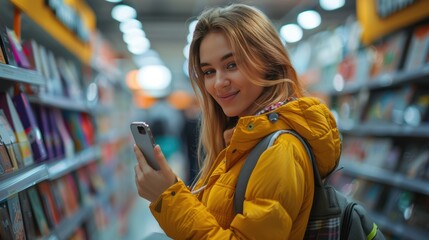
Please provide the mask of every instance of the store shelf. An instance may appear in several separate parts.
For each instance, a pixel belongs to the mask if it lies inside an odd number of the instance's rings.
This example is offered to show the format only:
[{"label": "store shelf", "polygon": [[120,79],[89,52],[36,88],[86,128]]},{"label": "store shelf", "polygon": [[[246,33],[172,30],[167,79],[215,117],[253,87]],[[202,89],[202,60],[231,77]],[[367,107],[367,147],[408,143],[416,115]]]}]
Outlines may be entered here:
[{"label": "store shelf", "polygon": [[99,136],[97,136],[97,142],[101,143],[99,144],[107,143],[112,141],[116,141],[120,139],[124,139],[129,137],[131,136],[131,132],[127,132],[122,130],[117,130],[115,129],[103,134],[102,134]]},{"label": "store shelf", "polygon": [[331,96],[340,95],[351,94],[356,93],[363,89],[370,90],[375,90],[399,85],[409,83],[427,83],[426,79],[429,77],[429,64],[416,70],[410,71],[402,71],[391,73],[385,73],[381,75],[366,82],[362,82],[355,84],[346,85],[340,92],[335,90],[330,93]]},{"label": "store shelf", "polygon": [[384,216],[380,214],[371,213],[371,216],[375,222],[376,222],[383,232],[385,230],[394,234],[400,237],[400,239],[405,239],[422,240],[426,239],[429,235],[429,231],[427,230],[419,229],[414,227],[408,226],[402,223],[397,223],[392,221],[387,217]]},{"label": "store shelf", "polygon": [[82,223],[92,211],[92,206],[87,206],[80,208],[74,215],[61,221],[61,223],[57,226],[55,228],[52,232],[46,239],[49,240],[56,240],[69,239],[69,238],[74,232]]},{"label": "store shelf", "polygon": [[17,67],[5,64],[0,64],[0,79],[7,80],[13,83],[14,82],[29,83],[27,84],[41,85],[45,84],[45,79],[40,74],[35,71]]},{"label": "store shelf", "polygon": [[357,124],[350,126],[345,127],[338,124],[340,132],[352,135],[367,136],[386,136],[407,137],[429,137],[429,124],[425,124],[418,126],[401,125],[386,123],[363,123],[361,124]]},{"label": "store shelf", "polygon": [[110,196],[114,193],[115,188],[106,188],[103,192],[98,195],[93,201],[84,205],[80,207],[76,213],[70,217],[66,218],[61,221],[59,225],[57,225],[50,235],[45,238],[47,240],[64,240],[68,239],[83,222],[87,219],[97,206],[108,200]]},{"label": "store shelf", "polygon": [[411,71],[401,71],[394,73],[390,73],[382,74],[378,77],[372,80],[367,83],[367,87],[370,89],[375,89],[384,88],[388,86],[394,86],[406,83],[411,83],[428,82],[424,80],[429,76],[429,64],[418,69]]},{"label": "store shelf", "polygon": [[91,112],[91,109],[90,109],[85,101],[79,100],[69,99],[63,96],[55,96],[44,95],[40,96],[28,96],[30,102],[33,103],[59,108],[65,110],[70,110],[82,112]]},{"label": "store shelf", "polygon": [[69,158],[64,159],[60,161],[47,164],[48,179],[52,180],[64,175],[80,167],[96,160],[100,157],[100,147],[96,146],[84,150],[78,154]]},{"label": "store shelf", "polygon": [[346,174],[370,180],[376,182],[407,190],[424,194],[429,196],[429,185],[426,181],[417,179],[413,179],[406,176],[402,174],[393,172],[376,167],[371,166],[367,164],[357,163],[350,161],[345,160],[341,160],[340,165],[345,168],[342,169]]},{"label": "store shelf", "polygon": [[0,176],[0,201],[2,201],[8,197],[23,190],[36,184],[37,183],[42,181],[48,178],[48,174],[46,165],[36,165],[32,166],[29,166],[11,173]]},{"label": "store shelf", "polygon": [[12,195],[28,188],[42,181],[49,179],[55,179],[68,173],[82,166],[98,159],[101,155],[99,146],[98,145],[84,150],[73,157],[64,159],[57,161],[39,164],[23,168],[11,173],[2,175],[0,177],[0,201],[1,201]]}]

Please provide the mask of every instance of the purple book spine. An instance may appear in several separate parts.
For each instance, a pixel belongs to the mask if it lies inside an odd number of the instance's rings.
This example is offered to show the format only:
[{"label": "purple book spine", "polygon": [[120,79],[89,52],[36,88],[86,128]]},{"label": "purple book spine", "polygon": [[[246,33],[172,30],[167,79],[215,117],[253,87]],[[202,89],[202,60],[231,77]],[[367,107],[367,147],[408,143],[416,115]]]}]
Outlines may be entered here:
[{"label": "purple book spine", "polygon": [[53,143],[55,152],[55,157],[58,159],[62,158],[65,156],[65,152],[63,144],[58,130],[54,112],[53,111],[49,111],[48,114],[50,125],[51,126],[52,126],[51,130]]},{"label": "purple book spine", "polygon": [[47,157],[47,153],[44,145],[42,139],[41,135],[40,130],[36,122],[34,114],[26,95],[22,93],[20,93],[15,96],[12,99],[13,102],[20,118],[26,134],[30,143],[33,154],[33,159],[34,157],[35,162],[39,162],[44,161]]},{"label": "purple book spine", "polygon": [[43,141],[45,145],[47,153],[47,160],[51,160],[55,158],[54,147],[52,138],[52,134],[49,122],[48,114],[45,106],[37,106],[36,113],[37,111],[37,118],[43,138]]}]

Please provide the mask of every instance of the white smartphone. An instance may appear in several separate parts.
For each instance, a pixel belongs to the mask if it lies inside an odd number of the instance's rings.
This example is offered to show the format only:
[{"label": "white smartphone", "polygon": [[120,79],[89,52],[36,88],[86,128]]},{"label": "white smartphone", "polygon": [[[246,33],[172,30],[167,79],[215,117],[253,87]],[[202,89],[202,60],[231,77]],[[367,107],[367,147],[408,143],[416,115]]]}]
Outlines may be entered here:
[{"label": "white smartphone", "polygon": [[130,127],[131,131],[136,144],[140,150],[143,154],[146,160],[151,167],[156,170],[159,170],[160,168],[155,157],[154,150],[155,144],[153,136],[150,128],[148,124],[144,122],[131,122]]}]

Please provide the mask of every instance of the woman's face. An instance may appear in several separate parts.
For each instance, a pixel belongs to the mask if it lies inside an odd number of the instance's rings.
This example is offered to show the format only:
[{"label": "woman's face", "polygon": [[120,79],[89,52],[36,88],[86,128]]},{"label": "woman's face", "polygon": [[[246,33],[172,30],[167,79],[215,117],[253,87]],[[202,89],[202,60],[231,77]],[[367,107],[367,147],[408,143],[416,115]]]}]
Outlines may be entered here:
[{"label": "woman's face", "polygon": [[200,53],[201,69],[204,74],[204,84],[207,91],[221,107],[226,115],[230,117],[239,116],[243,116],[255,114],[249,110],[263,91],[263,87],[254,84],[246,78],[239,70],[237,63],[242,60],[236,58],[228,41],[224,33],[218,32],[211,32],[202,40],[200,48]]}]

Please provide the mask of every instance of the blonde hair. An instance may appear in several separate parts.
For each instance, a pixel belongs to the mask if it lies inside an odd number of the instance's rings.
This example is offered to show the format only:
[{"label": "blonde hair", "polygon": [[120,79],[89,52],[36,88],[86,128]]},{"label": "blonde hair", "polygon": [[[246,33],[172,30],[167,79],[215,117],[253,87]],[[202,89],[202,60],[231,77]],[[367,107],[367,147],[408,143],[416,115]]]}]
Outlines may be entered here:
[{"label": "blonde hair", "polygon": [[[261,11],[254,7],[241,4],[233,4],[228,6],[214,8],[204,11],[198,18],[190,48],[189,61],[189,74],[193,88],[201,105],[202,113],[198,153],[198,157],[201,170],[199,176],[205,178],[210,174],[210,170],[217,156],[225,146],[223,132],[230,127],[232,121],[237,119],[227,117],[221,108],[205,89],[204,82],[204,76],[200,64],[200,45],[207,34],[214,31],[224,33],[231,44],[240,72],[253,83],[265,88],[262,94],[258,98],[252,109],[255,113],[262,108],[274,102],[285,101],[290,97],[301,97],[303,94],[294,69],[285,48],[280,39],[278,33],[268,18]],[[255,72],[259,74],[250,74]]]}]

